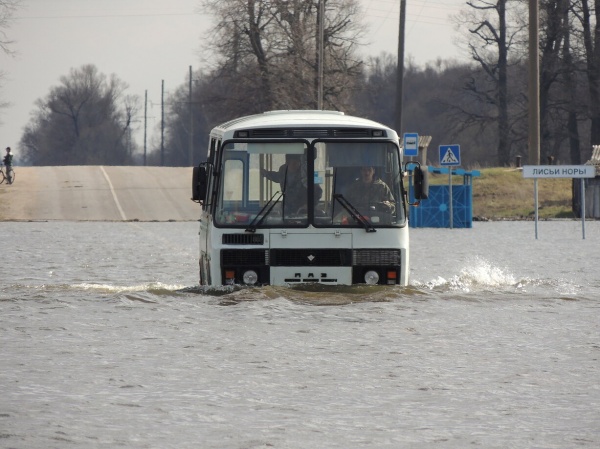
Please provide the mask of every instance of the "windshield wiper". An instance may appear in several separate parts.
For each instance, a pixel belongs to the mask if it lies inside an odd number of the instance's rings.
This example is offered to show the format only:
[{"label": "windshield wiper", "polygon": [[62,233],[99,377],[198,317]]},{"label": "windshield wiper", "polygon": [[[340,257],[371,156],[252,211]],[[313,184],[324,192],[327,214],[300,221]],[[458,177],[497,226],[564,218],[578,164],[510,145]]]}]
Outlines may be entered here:
[{"label": "windshield wiper", "polygon": [[270,213],[274,207],[281,198],[284,193],[279,191],[274,193],[272,197],[269,200],[261,209],[252,221],[249,226],[245,231],[255,233],[257,228]]},{"label": "windshield wiper", "polygon": [[364,227],[367,232],[375,232],[377,231],[369,220],[368,220],[363,216],[360,213],[342,194],[334,194],[333,196],[356,221],[360,223]]}]

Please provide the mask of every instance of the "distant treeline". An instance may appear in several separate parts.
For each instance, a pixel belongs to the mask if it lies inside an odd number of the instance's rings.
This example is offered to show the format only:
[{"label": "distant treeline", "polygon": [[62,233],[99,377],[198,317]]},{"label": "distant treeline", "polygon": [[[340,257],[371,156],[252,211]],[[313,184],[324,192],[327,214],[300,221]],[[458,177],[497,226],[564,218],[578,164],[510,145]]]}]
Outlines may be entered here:
[{"label": "distant treeline", "polygon": [[[115,77],[104,76],[93,64],[72,70],[44,99],[40,99],[20,143],[21,156],[34,165],[71,164],[136,164],[184,166],[198,163],[205,159],[209,130],[216,125],[239,116],[277,109],[317,109],[320,90],[319,62],[323,60],[322,107],[373,119],[392,127],[394,123],[397,70],[396,58],[386,53],[364,59],[357,54],[365,35],[357,0],[246,0],[203,0],[204,9],[216,18],[204,59],[210,61],[209,68],[192,74],[192,88],[185,82],[166,101],[163,141],[150,140],[144,161],[140,144],[131,137],[131,123],[143,120],[143,101],[138,97],[126,95],[126,84]],[[517,156],[528,158],[527,29],[527,2],[522,0],[471,0],[453,20],[463,32],[461,44],[469,56],[467,63],[441,59],[422,67],[407,61],[404,73],[403,120],[401,132],[412,132],[432,136],[428,160],[437,164],[437,147],[441,144],[461,144],[463,165],[504,166],[512,164]],[[589,158],[592,143],[600,145],[600,11],[590,6],[587,0],[540,0],[540,81],[541,157],[558,163],[581,164]]]}]

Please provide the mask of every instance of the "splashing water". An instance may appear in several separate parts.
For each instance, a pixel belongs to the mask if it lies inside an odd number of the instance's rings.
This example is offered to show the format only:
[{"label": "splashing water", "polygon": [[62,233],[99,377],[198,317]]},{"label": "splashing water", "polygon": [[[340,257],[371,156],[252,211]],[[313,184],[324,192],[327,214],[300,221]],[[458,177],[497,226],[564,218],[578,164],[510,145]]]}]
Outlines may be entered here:
[{"label": "splashing water", "polygon": [[473,264],[461,269],[460,273],[448,279],[439,276],[435,279],[424,284],[417,283],[417,286],[421,286],[431,290],[441,288],[446,288],[452,291],[457,290],[465,292],[469,292],[474,289],[481,290],[492,288],[512,287],[518,284],[514,275],[508,270],[493,265],[483,258],[476,258]]}]

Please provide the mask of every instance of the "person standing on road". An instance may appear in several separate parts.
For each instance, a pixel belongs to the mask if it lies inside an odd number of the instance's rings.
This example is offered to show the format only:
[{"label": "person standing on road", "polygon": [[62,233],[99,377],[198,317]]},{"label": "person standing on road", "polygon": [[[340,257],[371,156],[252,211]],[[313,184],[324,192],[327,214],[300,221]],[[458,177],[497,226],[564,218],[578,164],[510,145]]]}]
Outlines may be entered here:
[{"label": "person standing on road", "polygon": [[12,183],[11,173],[12,167],[13,156],[11,152],[11,148],[7,146],[6,150],[6,154],[3,159],[3,162],[6,168],[6,173],[8,185]]}]

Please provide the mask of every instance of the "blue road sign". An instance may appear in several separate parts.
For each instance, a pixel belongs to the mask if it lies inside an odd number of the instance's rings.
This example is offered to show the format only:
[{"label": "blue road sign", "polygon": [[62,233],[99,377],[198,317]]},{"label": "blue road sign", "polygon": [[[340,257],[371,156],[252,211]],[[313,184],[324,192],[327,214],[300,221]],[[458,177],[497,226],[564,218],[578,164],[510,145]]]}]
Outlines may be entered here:
[{"label": "blue road sign", "polygon": [[416,133],[405,133],[404,136],[403,146],[404,152],[404,156],[418,156],[418,149],[419,135]]},{"label": "blue road sign", "polygon": [[460,145],[439,145],[440,163],[441,166],[457,166],[461,165],[460,158]]}]

